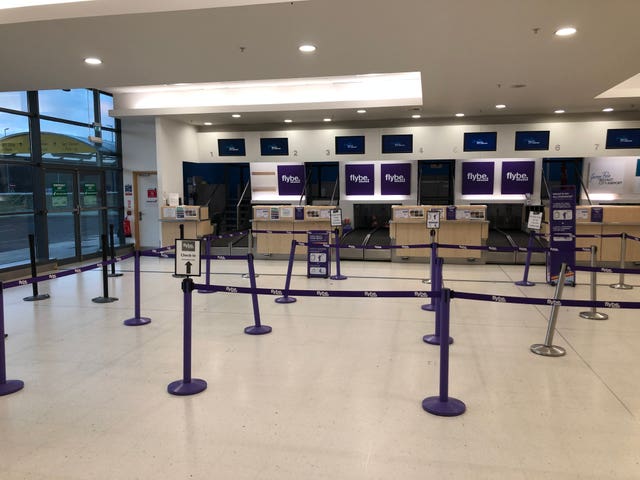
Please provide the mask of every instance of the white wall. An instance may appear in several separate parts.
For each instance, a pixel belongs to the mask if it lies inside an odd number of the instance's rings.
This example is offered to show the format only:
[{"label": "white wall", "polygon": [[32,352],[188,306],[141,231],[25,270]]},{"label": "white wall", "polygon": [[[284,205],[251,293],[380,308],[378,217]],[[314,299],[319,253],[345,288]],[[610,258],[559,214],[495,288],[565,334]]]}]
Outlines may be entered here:
[{"label": "white wall", "polygon": [[[640,176],[636,176],[636,170],[640,155],[629,157],[595,157],[585,158],[583,166],[583,179],[589,191],[589,197],[593,203],[640,203]],[[587,197],[582,190],[581,203],[587,203]]]},{"label": "white wall", "polygon": [[183,185],[182,162],[198,162],[198,139],[195,127],[158,116],[156,120],[156,140],[157,158],[159,203],[163,204],[169,193],[179,193],[181,198],[183,195]]}]

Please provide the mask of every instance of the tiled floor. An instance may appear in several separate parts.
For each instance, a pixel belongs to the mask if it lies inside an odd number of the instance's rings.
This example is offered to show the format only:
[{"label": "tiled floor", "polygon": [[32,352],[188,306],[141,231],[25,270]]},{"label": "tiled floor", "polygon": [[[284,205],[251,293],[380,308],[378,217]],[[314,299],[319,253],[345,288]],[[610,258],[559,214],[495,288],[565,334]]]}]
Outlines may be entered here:
[{"label": "tiled floor", "polygon": [[[7,289],[4,300],[8,377],[25,381],[23,391],[0,398],[0,479],[27,479],[377,479],[640,479],[640,318],[635,310],[609,310],[610,320],[601,322],[579,319],[579,309],[561,307],[555,343],[568,349],[565,358],[545,358],[530,353],[529,346],[544,340],[550,307],[453,300],[450,394],[466,402],[468,412],[456,418],[435,417],[421,410],[422,398],[438,394],[439,348],[422,343],[422,335],[433,332],[435,314],[421,310],[422,299],[299,298],[295,304],[279,305],[270,297],[260,297],[261,320],[274,328],[271,334],[255,338],[242,333],[253,320],[250,296],[219,293],[193,295],[193,376],[207,380],[208,390],[188,398],[166,394],[167,383],[182,377],[182,296],[179,280],[172,277],[173,260],[143,258],[142,315],[152,317],[151,325],[125,328],[121,322],[133,315],[133,262],[122,263],[126,276],[110,280],[111,294],[121,300],[101,306],[90,301],[103,292],[98,270],[58,279],[39,286],[52,297],[36,304],[22,301],[31,287]],[[302,261],[295,266],[292,289],[413,290],[429,289],[421,280],[428,273],[425,265],[376,262],[342,262],[346,281],[307,279]],[[550,298],[554,288],[543,283],[525,289],[512,283],[522,277],[522,266],[445,265],[445,286],[458,291]],[[214,284],[249,286],[243,261],[214,262]],[[257,260],[258,287],[283,288],[286,262]],[[605,287],[618,277],[600,274],[599,297],[604,300],[640,300],[640,279],[626,277],[639,287],[625,292]],[[565,298],[588,299],[588,274],[580,274],[576,288],[565,288]],[[545,269],[533,266],[530,278],[542,283]]]}]

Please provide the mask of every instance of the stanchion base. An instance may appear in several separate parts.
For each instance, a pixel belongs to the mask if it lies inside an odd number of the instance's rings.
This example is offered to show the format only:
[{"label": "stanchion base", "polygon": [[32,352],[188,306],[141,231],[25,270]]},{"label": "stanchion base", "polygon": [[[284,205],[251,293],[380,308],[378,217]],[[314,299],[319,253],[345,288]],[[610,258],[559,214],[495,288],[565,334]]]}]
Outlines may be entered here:
[{"label": "stanchion base", "polygon": [[283,304],[294,303],[298,300],[297,299],[293,297],[287,297],[279,297],[275,299],[275,303]]},{"label": "stanchion base", "polygon": [[629,290],[633,288],[632,286],[627,284],[622,283],[618,283],[616,284],[612,284],[611,283],[610,288],[625,290]]},{"label": "stanchion base", "polygon": [[342,275],[335,275],[328,277],[333,280],[345,280],[349,277]]},{"label": "stanchion base", "polygon": [[427,284],[431,284],[431,280],[429,279],[424,279],[423,278],[422,283]]},{"label": "stanchion base", "polygon": [[533,282],[526,280],[520,280],[522,281],[517,281],[516,280],[515,285],[520,286],[533,286],[537,285]]},{"label": "stanchion base", "polygon": [[175,278],[186,278],[186,275],[178,274],[174,274],[176,273],[172,274],[172,277]]},{"label": "stanchion base", "polygon": [[594,311],[586,311],[584,312],[580,312],[579,315],[582,318],[593,320],[606,320],[609,318],[608,315],[600,312]]},{"label": "stanchion base", "polygon": [[421,306],[421,309],[427,311],[436,311],[438,307],[437,305],[431,304],[426,304]]},{"label": "stanchion base", "polygon": [[24,383],[19,380],[7,380],[6,382],[0,385],[0,396],[8,395],[16,392],[20,390],[24,387]]},{"label": "stanchion base", "polygon": [[92,302],[97,303],[101,303],[99,304],[106,303],[110,303],[114,302],[118,300],[118,298],[112,297],[97,297],[92,299]]},{"label": "stanchion base", "polygon": [[133,317],[124,321],[123,322],[124,325],[129,326],[140,326],[148,324],[151,322],[151,319],[147,317],[141,317],[137,318]]},{"label": "stanchion base", "polygon": [[251,335],[261,335],[270,333],[273,329],[269,326],[265,325],[260,325],[262,326],[251,326],[247,327],[244,329],[244,333]]},{"label": "stanchion base", "polygon": [[204,294],[216,293],[215,291],[211,290],[197,290],[196,289],[197,293]]},{"label": "stanchion base", "polygon": [[169,384],[167,388],[168,393],[175,395],[182,396],[194,395],[201,392],[207,388],[207,381],[200,379],[191,379],[191,382],[185,382],[182,380],[175,381]]},{"label": "stanchion base", "polygon": [[[242,278],[250,278],[250,275],[247,273],[243,274],[242,273]],[[257,278],[260,276],[259,274],[255,274],[254,277]]]},{"label": "stanchion base", "polygon": [[530,350],[534,353],[542,356],[557,357],[563,356],[566,354],[566,350],[564,348],[557,346],[549,346],[542,344],[532,344]]},{"label": "stanchion base", "polygon": [[462,414],[466,411],[466,405],[460,400],[450,397],[445,401],[441,401],[439,396],[426,397],[422,402],[422,408],[429,413],[440,416],[448,416],[446,417],[458,416]]},{"label": "stanchion base", "polygon": [[38,295],[29,296],[22,299],[25,301],[37,301],[51,298],[49,294],[40,294]]},{"label": "stanchion base", "polygon": [[[441,335],[429,334],[424,336],[423,337],[423,341],[426,343],[433,345],[440,345],[441,341]],[[449,344],[452,344],[454,341],[452,337],[449,337]]]},{"label": "stanchion base", "polygon": [[109,278],[120,277],[124,275],[121,273],[110,273],[107,275]]}]

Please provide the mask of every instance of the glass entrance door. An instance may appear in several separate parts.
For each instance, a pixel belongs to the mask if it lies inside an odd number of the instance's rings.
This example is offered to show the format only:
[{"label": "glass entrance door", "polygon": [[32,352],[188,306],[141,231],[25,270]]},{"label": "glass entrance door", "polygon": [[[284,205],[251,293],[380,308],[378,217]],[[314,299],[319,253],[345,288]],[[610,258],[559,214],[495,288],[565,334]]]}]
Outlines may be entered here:
[{"label": "glass entrance door", "polygon": [[93,256],[101,251],[100,237],[105,231],[105,221],[106,207],[104,203],[104,173],[81,170],[54,170],[46,169],[45,174],[45,186],[49,258],[64,262],[76,261],[86,257]]}]

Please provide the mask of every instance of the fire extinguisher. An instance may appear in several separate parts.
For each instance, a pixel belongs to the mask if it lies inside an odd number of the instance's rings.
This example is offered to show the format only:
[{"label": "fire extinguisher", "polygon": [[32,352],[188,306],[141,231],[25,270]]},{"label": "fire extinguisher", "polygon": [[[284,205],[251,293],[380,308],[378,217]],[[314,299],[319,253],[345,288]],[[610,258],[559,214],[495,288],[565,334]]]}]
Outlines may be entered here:
[{"label": "fire extinguisher", "polygon": [[123,228],[124,236],[127,237],[131,237],[132,235],[131,227],[131,223],[128,216],[125,216],[124,220],[123,221]]}]

